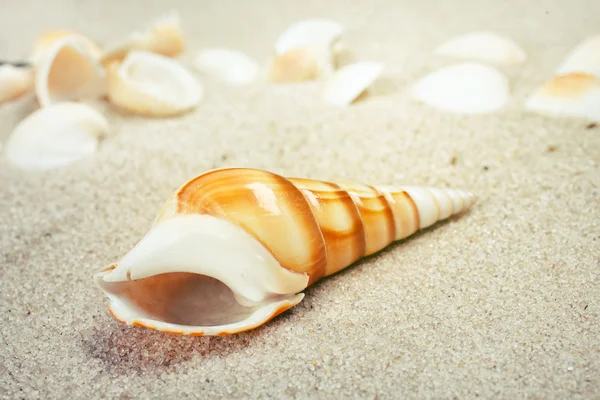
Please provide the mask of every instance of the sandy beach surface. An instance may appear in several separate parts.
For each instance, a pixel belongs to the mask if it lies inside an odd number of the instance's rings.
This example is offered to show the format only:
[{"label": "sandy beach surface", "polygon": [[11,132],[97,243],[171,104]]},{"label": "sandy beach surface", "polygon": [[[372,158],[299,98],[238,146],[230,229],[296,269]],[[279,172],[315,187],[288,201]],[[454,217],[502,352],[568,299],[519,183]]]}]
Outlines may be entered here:
[{"label": "sandy beach surface", "polygon": [[[241,49],[264,66],[280,33],[294,21],[310,17],[329,17],[345,25],[343,40],[355,60],[381,61],[386,68],[372,95],[346,108],[325,106],[320,99],[320,81],[278,86],[260,81],[245,87],[228,86],[198,74],[206,95],[197,109],[178,118],[152,119],[106,110],[112,135],[102,142],[97,153],[67,167],[41,172],[21,171],[0,158],[0,397],[8,399],[93,398],[324,398],[396,399],[400,398],[600,399],[600,127],[581,119],[550,118],[528,112],[522,107],[529,94],[548,79],[570,50],[583,39],[599,32],[600,1],[411,1],[407,0],[303,1],[61,1],[3,0],[0,9],[0,57],[15,60],[26,58],[34,38],[49,28],[71,28],[103,44],[111,44],[170,9],[179,9],[188,48],[178,59],[191,68],[193,56],[204,47],[223,46]],[[466,189],[479,195],[471,211],[403,240],[306,290],[305,300],[258,330],[227,337],[183,337],[125,325],[110,317],[105,296],[91,282],[94,271],[122,257],[148,229],[158,209],[173,190],[195,175],[218,167],[249,167],[266,169],[287,176],[387,184],[411,184]],[[528,52],[525,64],[498,68],[510,79],[511,97],[505,108],[488,115],[467,116],[446,113],[411,100],[410,87],[419,77],[458,60],[434,55],[432,49],[453,35],[484,28],[511,37]],[[37,107],[30,98],[0,105],[0,143],[5,143],[16,124]]]}]

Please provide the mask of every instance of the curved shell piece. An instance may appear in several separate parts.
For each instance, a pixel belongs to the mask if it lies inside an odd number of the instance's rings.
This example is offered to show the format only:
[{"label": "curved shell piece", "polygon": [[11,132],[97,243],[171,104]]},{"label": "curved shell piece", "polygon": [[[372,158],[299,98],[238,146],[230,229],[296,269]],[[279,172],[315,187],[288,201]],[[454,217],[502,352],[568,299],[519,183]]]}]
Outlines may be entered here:
[{"label": "curved shell piece", "polygon": [[338,22],[330,19],[320,18],[313,18],[299,21],[293,24],[282,33],[277,40],[275,46],[276,54],[280,55],[299,48],[310,48],[319,47],[331,49],[339,38],[343,31],[342,25]]},{"label": "curved shell piece", "polygon": [[327,61],[320,60],[321,54],[314,49],[308,48],[298,48],[284,54],[273,57],[269,63],[266,74],[267,81],[278,83],[286,83],[313,80],[319,77],[321,73],[321,65]]},{"label": "curved shell piece", "polygon": [[565,75],[573,73],[585,73],[593,75],[600,79],[600,34],[596,35],[590,36],[575,47],[567,56],[563,62],[559,66],[556,71],[556,75]]},{"label": "curved shell piece", "polygon": [[327,104],[341,106],[347,105],[354,101],[359,95],[367,90],[383,72],[383,64],[374,62],[358,62],[346,66],[335,72],[325,83],[322,93],[323,99]]},{"label": "curved shell piece", "polygon": [[487,32],[473,32],[457,36],[451,39],[437,48],[434,53],[442,55],[507,65],[513,65],[523,63],[526,59],[526,53],[512,40],[492,32]]},{"label": "curved shell piece", "polygon": [[103,51],[94,41],[79,33],[71,30],[61,29],[44,31],[39,37],[35,40],[31,57],[31,61],[35,64],[38,64],[57,42],[69,37],[75,37],[78,42],[85,48],[86,53],[90,55],[92,58],[97,59],[103,55]]},{"label": "curved shell piece", "polygon": [[595,121],[600,121],[600,79],[592,75],[583,73],[572,73],[556,77],[548,82],[540,88],[530,97],[525,105],[526,109],[547,115],[580,117]]},{"label": "curved shell piece", "polygon": [[99,139],[108,133],[109,125],[106,119],[91,107],[81,103],[65,102],[38,109],[19,123],[10,136],[6,144],[5,152],[9,161],[20,168],[28,170],[39,170],[55,168],[65,166],[93,153],[97,150]]},{"label": "curved shell piece", "polygon": [[488,113],[502,108],[508,100],[509,94],[509,88],[508,79],[497,69],[478,63],[460,63],[443,68],[420,79],[413,87],[412,94],[414,98],[426,104],[452,113],[475,114]]},{"label": "curved shell piece", "polygon": [[34,85],[34,78],[33,69],[30,67],[15,66],[10,64],[2,64],[0,67],[0,103],[16,99],[33,89]]},{"label": "curved shell piece", "polygon": [[116,318],[129,324],[175,333],[190,335],[219,335],[235,333],[255,328],[303,300],[302,290],[323,278],[351,265],[362,257],[375,253],[393,242],[407,237],[419,230],[467,209],[474,203],[474,195],[463,191],[410,186],[391,187],[284,177],[262,170],[237,168],[210,171],[194,178],[175,191],[160,210],[150,231],[117,263],[104,268],[95,275],[95,282],[109,299],[111,311]]},{"label": "curved shell piece", "polygon": [[104,69],[95,57],[88,50],[88,45],[80,36],[72,35],[56,40],[43,54],[36,65],[35,78],[36,95],[41,106],[47,106],[55,102],[75,100],[80,100],[86,98],[100,98],[105,92],[105,82],[106,74]]},{"label": "curved shell piece", "polygon": [[135,51],[130,53],[121,64],[112,64],[108,70],[108,96],[111,103],[132,113],[147,116],[163,117],[179,115],[196,107],[201,100],[203,95],[202,87],[193,74],[187,69],[171,58],[148,52]]},{"label": "curved shell piece", "polygon": [[194,65],[196,69],[202,73],[213,77],[229,84],[238,85],[246,85],[255,81],[259,74],[260,69],[257,63],[247,55],[239,50],[223,48],[208,48],[200,52],[194,59]]},{"label": "curved shell piece", "polygon": [[130,34],[126,40],[110,48],[104,55],[101,61],[105,66],[116,61],[122,61],[130,51],[146,51],[155,53],[170,57],[174,57],[182,53],[185,48],[185,42],[181,26],[179,12],[176,10],[171,10],[146,27]]}]

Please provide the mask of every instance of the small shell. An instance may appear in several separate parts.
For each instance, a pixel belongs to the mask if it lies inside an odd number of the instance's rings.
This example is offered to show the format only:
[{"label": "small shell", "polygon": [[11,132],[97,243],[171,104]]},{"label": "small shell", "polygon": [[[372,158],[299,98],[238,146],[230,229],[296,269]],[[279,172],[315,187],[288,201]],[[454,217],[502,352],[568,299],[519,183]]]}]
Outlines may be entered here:
[{"label": "small shell", "polygon": [[523,63],[526,59],[526,53],[512,40],[492,32],[474,32],[461,35],[453,38],[436,49],[435,53],[443,55],[507,65],[513,65]]},{"label": "small shell", "polygon": [[448,112],[470,114],[488,113],[499,109],[505,105],[509,96],[509,87],[507,78],[495,68],[477,63],[462,63],[443,68],[424,77],[414,85],[412,93],[415,99],[431,106],[439,108]]},{"label": "small shell", "polygon": [[179,12],[176,10],[172,10],[159,18],[147,27],[141,30],[131,33],[128,38],[121,43],[109,49],[101,60],[104,66],[116,61],[122,61],[131,50],[146,51],[155,53],[170,57],[175,57],[184,51],[185,47],[185,43],[180,23]]},{"label": "small shell", "polygon": [[315,19],[308,19],[296,22],[284,31],[277,40],[275,46],[276,54],[284,54],[299,48],[313,47],[330,49],[333,47],[343,31],[343,28],[339,22],[328,19],[317,18]]},{"label": "small shell", "polygon": [[583,73],[572,73],[565,75],[559,76],[553,79],[540,88],[530,97],[525,106],[529,110],[535,111],[541,114],[549,115],[579,117],[586,118],[595,121],[600,121],[600,79],[592,75]]},{"label": "small shell", "polygon": [[229,84],[236,85],[246,85],[255,81],[259,74],[260,68],[256,62],[244,53],[238,50],[223,48],[210,48],[204,50],[198,54],[194,60],[194,65],[196,69],[202,73],[213,77]]},{"label": "small shell", "polygon": [[349,104],[355,100],[359,95],[367,90],[383,72],[383,64],[375,62],[360,62],[348,65],[335,72],[325,83],[322,93],[323,98],[326,103],[331,105],[344,106]]},{"label": "small shell", "polygon": [[284,54],[273,57],[267,69],[266,75],[266,79],[271,82],[282,83],[297,82],[313,80],[319,77],[320,73],[320,62],[318,54],[314,49],[308,48],[298,48]]},{"label": "small shell", "polygon": [[193,74],[173,59],[153,53],[140,51],[129,52],[122,64],[113,64],[109,67],[108,78],[108,93],[109,101],[121,108],[135,114],[160,117],[179,115],[196,107],[204,95],[202,87]]},{"label": "small shell", "polygon": [[107,120],[100,114],[92,108],[80,103],[65,102],[38,109],[21,121],[13,131],[6,144],[5,152],[8,159],[11,163],[23,169],[30,170],[39,170],[55,168],[67,165],[95,152],[100,138],[108,133],[109,127]]},{"label": "small shell", "polygon": [[34,85],[34,78],[33,69],[30,67],[22,67],[9,64],[2,64],[0,67],[0,103],[16,99],[33,89]]},{"label": "small shell", "polygon": [[83,99],[87,97],[92,98],[97,98],[105,94],[105,71],[98,61],[89,51],[85,41],[78,36],[67,36],[54,42],[43,54],[36,66],[35,79],[36,93],[41,106],[47,106],[55,102]]},{"label": "small shell", "polygon": [[363,257],[376,253],[387,246],[437,222],[464,211],[474,203],[476,197],[465,191],[422,187],[389,187],[285,177],[261,170],[240,168],[212,170],[194,178],[175,191],[163,206],[149,231],[119,262],[101,269],[94,276],[95,283],[107,295],[112,316],[130,325],[141,326],[171,333],[190,335],[226,335],[254,329],[299,303],[304,297],[302,290],[322,279],[352,265]]},{"label": "small shell", "polygon": [[58,29],[56,30],[50,30],[43,33],[35,40],[33,49],[31,59],[34,64],[38,64],[46,55],[47,52],[50,51],[57,42],[68,37],[76,37],[77,41],[85,48],[87,54],[89,54],[92,58],[97,59],[101,57],[104,51],[94,42],[90,39],[79,33],[71,30]]},{"label": "small shell", "polygon": [[588,38],[575,47],[568,55],[561,65],[557,68],[556,73],[558,75],[564,75],[577,72],[590,74],[600,78],[600,35],[596,35]]}]

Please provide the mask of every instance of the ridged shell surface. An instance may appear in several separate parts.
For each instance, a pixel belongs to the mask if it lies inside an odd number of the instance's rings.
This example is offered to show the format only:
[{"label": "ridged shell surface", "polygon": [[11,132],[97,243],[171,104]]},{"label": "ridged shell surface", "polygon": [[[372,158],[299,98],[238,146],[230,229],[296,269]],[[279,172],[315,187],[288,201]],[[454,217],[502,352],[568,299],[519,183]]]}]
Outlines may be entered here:
[{"label": "ridged shell surface", "polygon": [[375,253],[395,241],[405,238],[418,230],[466,209],[474,202],[474,196],[463,191],[416,187],[389,187],[340,182],[335,183],[308,179],[288,178],[262,170],[237,168],[210,171],[191,180],[174,193],[157,216],[157,221],[172,215],[193,213],[206,214],[225,219],[241,227],[262,243],[286,269],[310,275],[309,285],[350,265],[362,257]]}]

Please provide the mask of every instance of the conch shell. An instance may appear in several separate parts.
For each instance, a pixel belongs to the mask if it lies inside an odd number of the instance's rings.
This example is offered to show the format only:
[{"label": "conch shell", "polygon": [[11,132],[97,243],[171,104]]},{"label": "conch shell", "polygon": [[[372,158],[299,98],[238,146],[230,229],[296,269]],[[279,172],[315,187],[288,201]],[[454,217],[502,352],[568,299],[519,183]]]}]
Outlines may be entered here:
[{"label": "conch shell", "polygon": [[333,183],[308,179],[286,178],[263,170],[236,168],[212,170],[190,180],[174,193],[159,212],[151,229],[132,250],[117,263],[104,268],[94,276],[94,281],[109,298],[111,312],[115,318],[130,325],[141,326],[166,332],[187,335],[227,335],[256,328],[300,302],[304,298],[303,290],[323,278],[349,266],[358,260],[441,220],[465,210],[474,203],[474,195],[462,191],[409,186],[396,188],[348,183]]}]

